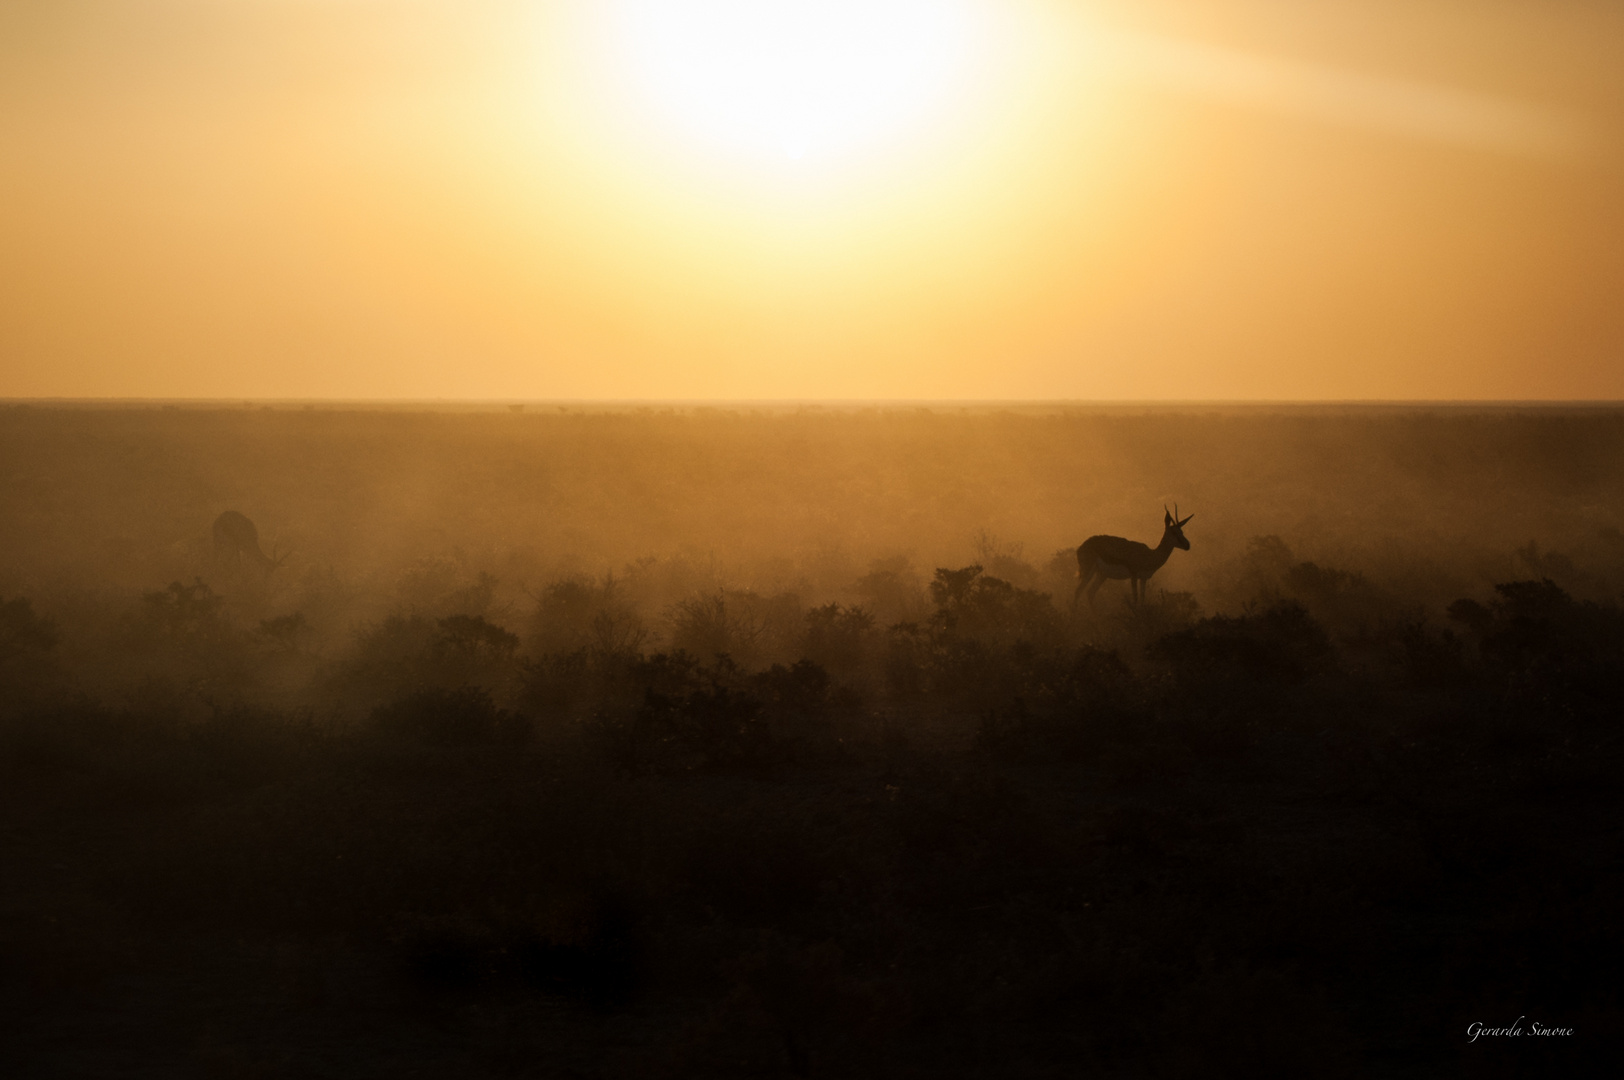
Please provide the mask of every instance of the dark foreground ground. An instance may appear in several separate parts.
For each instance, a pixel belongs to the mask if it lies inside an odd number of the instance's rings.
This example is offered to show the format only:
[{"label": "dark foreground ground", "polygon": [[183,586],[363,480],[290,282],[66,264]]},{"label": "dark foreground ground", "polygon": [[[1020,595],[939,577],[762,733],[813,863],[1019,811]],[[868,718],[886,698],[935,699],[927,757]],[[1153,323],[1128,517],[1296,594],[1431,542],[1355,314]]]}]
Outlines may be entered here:
[{"label": "dark foreground ground", "polygon": [[[1624,1019],[1624,727],[1624,622],[1607,567],[1531,545],[1505,557],[1513,573],[1445,603],[1410,595],[1373,573],[1306,560],[1278,535],[1239,537],[1225,592],[1157,592],[1137,610],[1103,593],[1099,612],[1070,611],[1063,573],[984,543],[985,564],[921,570],[878,558],[840,599],[718,586],[654,605],[636,576],[560,575],[504,608],[484,577],[396,595],[387,615],[333,584],[324,607],[226,573],[129,589],[24,578],[0,600],[0,1068],[5,1076],[389,1077],[393,1076],[1394,1077],[1618,1075]],[[1523,1033],[1469,1038],[1469,1026],[1512,1027]],[[368,616],[344,622],[340,594]]]}]

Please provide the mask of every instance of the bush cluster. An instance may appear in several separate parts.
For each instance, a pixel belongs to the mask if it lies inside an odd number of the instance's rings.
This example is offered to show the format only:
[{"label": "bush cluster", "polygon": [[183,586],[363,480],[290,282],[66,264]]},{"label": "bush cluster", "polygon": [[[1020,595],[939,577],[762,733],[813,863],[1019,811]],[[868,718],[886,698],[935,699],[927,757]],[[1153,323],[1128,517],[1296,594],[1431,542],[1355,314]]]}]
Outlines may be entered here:
[{"label": "bush cluster", "polygon": [[[464,611],[405,610],[362,625],[347,648],[318,656],[303,612],[268,615],[246,630],[201,580],[145,594],[111,640],[143,689],[112,701],[86,694],[56,655],[72,643],[26,599],[0,599],[0,807],[9,849],[0,944],[0,1002],[29,1034],[7,1049],[21,1070],[60,1071],[70,1036],[163,1071],[243,1074],[724,1076],[1431,1075],[1537,1066],[1575,1075],[1605,1060],[1624,1002],[1615,984],[1624,946],[1615,915],[1624,891],[1615,791],[1624,761],[1624,611],[1604,596],[1581,600],[1546,578],[1505,582],[1435,613],[1408,607],[1353,572],[1298,561],[1273,537],[1249,549],[1247,602],[1215,615],[1178,592],[1098,613],[1058,605],[1018,558],[915,575],[902,564],[876,564],[846,597],[805,607],[794,594],[702,589],[659,612],[642,609],[617,579],[555,581],[519,620],[495,605],[489,581]],[[1466,1025],[1533,1015],[1584,1034],[1558,1047],[1467,1044]],[[140,1020],[116,1030],[99,1019],[116,1008]],[[206,1047],[188,1024],[210,1017]]]}]

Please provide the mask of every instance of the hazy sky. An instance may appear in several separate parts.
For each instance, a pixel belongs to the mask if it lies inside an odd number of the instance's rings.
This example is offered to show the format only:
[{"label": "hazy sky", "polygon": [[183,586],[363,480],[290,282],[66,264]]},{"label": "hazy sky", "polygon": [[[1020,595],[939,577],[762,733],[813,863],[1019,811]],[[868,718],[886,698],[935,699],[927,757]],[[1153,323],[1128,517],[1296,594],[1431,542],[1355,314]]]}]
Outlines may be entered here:
[{"label": "hazy sky", "polygon": [[1003,0],[115,0],[9,0],[0,6],[0,396],[576,398],[1624,398],[1624,7],[1598,0],[1276,0],[1104,3]]}]

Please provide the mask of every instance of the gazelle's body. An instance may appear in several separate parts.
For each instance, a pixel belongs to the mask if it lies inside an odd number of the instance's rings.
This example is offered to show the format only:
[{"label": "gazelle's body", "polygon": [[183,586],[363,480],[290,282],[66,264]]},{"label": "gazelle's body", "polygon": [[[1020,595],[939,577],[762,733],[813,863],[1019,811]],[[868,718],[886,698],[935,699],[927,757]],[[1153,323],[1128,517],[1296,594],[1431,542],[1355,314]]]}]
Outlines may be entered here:
[{"label": "gazelle's body", "polygon": [[253,522],[240,512],[229,510],[220,515],[213,524],[213,535],[215,558],[217,562],[230,567],[255,566],[262,570],[267,577],[286,560],[286,554],[277,559],[266,555],[260,547],[257,530]]},{"label": "gazelle's body", "polygon": [[1129,580],[1132,600],[1136,603],[1143,597],[1146,583],[1166,562],[1175,548],[1189,550],[1190,545],[1181,530],[1193,515],[1180,519],[1164,510],[1164,533],[1158,546],[1153,548],[1141,543],[1114,536],[1100,535],[1090,537],[1077,550],[1080,579],[1073,601],[1074,605],[1086,587],[1091,607],[1100,586],[1107,580]]}]

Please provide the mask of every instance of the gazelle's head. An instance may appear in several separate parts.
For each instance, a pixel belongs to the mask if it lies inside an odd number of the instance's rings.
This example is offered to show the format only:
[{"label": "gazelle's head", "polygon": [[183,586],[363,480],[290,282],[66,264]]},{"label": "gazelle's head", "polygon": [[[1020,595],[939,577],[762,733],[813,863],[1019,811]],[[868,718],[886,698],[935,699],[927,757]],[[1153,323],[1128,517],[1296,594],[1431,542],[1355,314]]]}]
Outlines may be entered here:
[{"label": "gazelle's head", "polygon": [[1190,550],[1190,544],[1183,534],[1182,528],[1194,515],[1187,516],[1182,519],[1177,518],[1177,508],[1176,503],[1173,512],[1168,513],[1164,504],[1164,543],[1170,535],[1173,545],[1182,550]]}]

